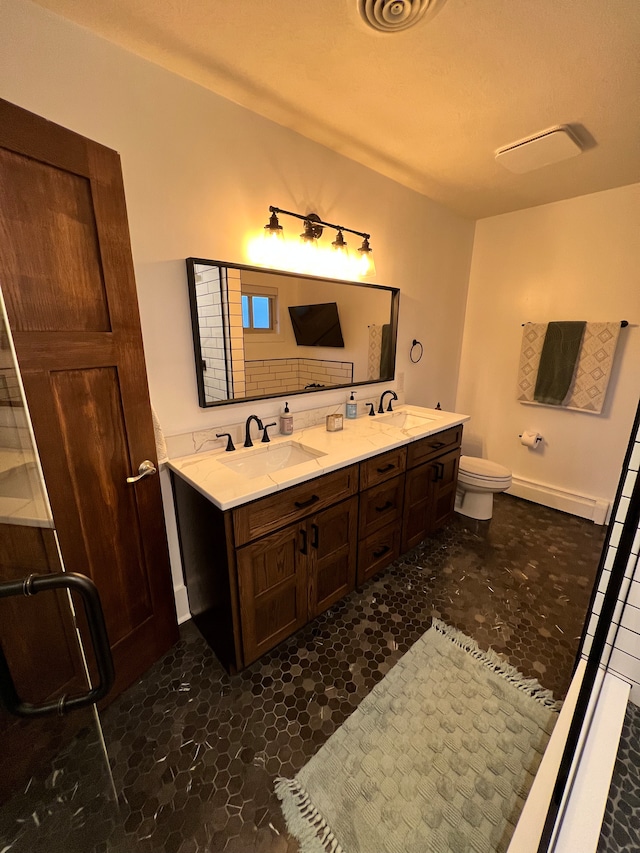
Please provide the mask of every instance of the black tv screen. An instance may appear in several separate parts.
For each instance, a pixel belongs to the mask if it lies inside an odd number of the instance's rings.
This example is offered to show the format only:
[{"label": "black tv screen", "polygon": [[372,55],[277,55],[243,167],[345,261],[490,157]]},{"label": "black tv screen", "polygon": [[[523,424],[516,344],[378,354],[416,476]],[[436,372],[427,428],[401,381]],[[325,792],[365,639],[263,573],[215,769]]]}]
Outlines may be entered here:
[{"label": "black tv screen", "polygon": [[341,330],[336,302],[297,306],[288,306],[296,341],[299,346],[344,347],[344,342]]}]

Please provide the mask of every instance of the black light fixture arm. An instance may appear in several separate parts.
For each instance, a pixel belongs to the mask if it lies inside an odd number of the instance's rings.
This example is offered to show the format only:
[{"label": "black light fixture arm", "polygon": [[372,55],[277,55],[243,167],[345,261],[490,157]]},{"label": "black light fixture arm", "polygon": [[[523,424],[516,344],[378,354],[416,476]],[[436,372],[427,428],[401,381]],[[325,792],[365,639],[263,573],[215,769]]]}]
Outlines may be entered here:
[{"label": "black light fixture arm", "polygon": [[320,219],[311,214],[303,215],[273,206],[269,206],[269,212],[277,214],[282,214],[294,217],[305,222],[309,220],[310,216],[314,216],[311,220],[314,224],[331,228],[338,231],[344,231],[355,234],[368,240],[372,236],[368,233],[362,232],[339,225],[327,222]]}]

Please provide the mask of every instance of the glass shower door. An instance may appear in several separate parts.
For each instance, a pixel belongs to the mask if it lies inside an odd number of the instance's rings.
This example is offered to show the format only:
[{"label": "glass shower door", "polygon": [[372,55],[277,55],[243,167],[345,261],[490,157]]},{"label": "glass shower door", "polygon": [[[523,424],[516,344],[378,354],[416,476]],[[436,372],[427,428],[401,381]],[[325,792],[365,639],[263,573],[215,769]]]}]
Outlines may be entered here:
[{"label": "glass shower door", "polygon": [[96,589],[88,578],[65,573],[0,292],[0,564],[0,812],[0,852],[29,853],[59,851],[85,853],[96,849],[126,851],[119,821],[117,798],[95,702],[107,691],[113,674],[108,642]]}]

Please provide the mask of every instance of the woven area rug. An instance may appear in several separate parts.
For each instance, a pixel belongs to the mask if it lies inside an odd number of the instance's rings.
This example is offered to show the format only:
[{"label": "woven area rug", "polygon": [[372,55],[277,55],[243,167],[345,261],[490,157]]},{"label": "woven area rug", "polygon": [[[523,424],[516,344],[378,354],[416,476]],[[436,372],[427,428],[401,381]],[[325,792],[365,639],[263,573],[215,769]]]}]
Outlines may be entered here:
[{"label": "woven area rug", "polygon": [[494,652],[484,652],[467,636],[435,619],[431,629],[410,649],[293,780],[279,778],[275,784],[289,832],[300,842],[301,853],[502,853],[506,850],[560,709],[550,693],[532,679],[526,679]]}]

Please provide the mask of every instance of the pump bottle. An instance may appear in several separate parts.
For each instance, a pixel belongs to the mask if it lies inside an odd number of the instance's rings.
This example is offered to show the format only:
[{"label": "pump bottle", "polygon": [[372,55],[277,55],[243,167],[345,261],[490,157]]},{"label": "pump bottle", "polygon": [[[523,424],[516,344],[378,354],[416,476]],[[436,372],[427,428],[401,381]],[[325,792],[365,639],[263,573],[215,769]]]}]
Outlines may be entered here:
[{"label": "pump bottle", "polygon": [[347,419],[355,419],[357,416],[357,403],[355,400],[354,393],[352,392],[349,399],[346,404],[346,415]]},{"label": "pump bottle", "polygon": [[288,406],[288,402],[285,402],[285,407],[283,412],[280,416],[280,433],[285,435],[289,435],[293,433],[293,416],[290,412]]}]

